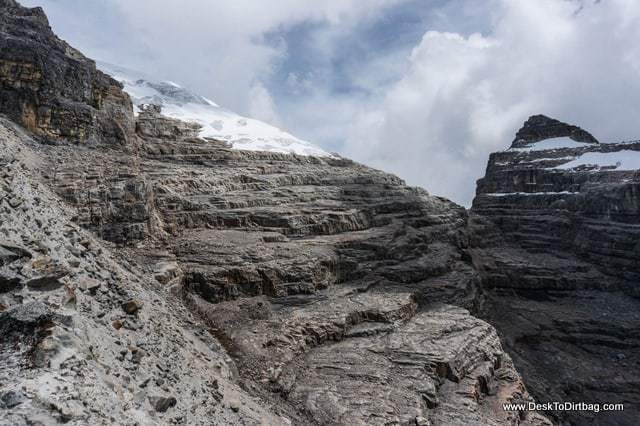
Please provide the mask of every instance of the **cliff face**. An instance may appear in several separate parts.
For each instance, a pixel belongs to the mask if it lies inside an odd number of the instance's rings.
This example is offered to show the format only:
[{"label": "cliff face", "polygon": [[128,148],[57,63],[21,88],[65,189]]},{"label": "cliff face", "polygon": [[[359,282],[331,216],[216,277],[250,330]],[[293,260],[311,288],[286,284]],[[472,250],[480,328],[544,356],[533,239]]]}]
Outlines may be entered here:
[{"label": "cliff face", "polygon": [[[632,424],[640,399],[637,384],[640,378],[639,291],[638,282],[640,271],[640,183],[640,142],[601,144],[582,129],[536,115],[519,132],[511,148],[491,155],[485,177],[479,180],[469,220],[469,230],[474,262],[488,291],[488,302],[485,308],[486,318],[498,328],[509,351],[538,401],[626,402],[625,412],[597,414],[598,424]],[[586,413],[554,413],[558,418],[579,424],[595,418]]]},{"label": "cliff face", "polygon": [[550,424],[536,412],[503,411],[502,403],[532,400],[492,326],[472,315],[483,303],[478,277],[469,260],[465,234],[466,212],[462,207],[406,185],[398,178],[340,158],[230,150],[222,141],[195,139],[197,127],[162,117],[154,107],[142,112],[134,125],[130,102],[117,83],[94,69],[93,63],[52,35],[41,9],[24,9],[11,0],[0,0],[0,110],[17,124],[0,117],[0,331],[5,338],[0,343],[0,423],[13,425],[64,422],[70,424],[463,424],[467,425]]},{"label": "cliff face", "polygon": [[133,118],[130,99],[122,90],[119,83],[96,69],[95,63],[57,37],[51,30],[46,16],[41,8],[23,8],[13,0],[0,0],[0,114],[4,114],[44,139],[52,141],[62,140],[80,143],[95,142],[125,145],[133,133]]},{"label": "cliff face", "polygon": [[297,424],[429,424],[500,424],[504,423],[545,424],[546,420],[535,413],[504,412],[500,403],[507,401],[526,401],[530,397],[492,327],[469,314],[482,302],[477,277],[468,260],[464,235],[465,209],[418,189],[406,187],[399,178],[338,158],[323,158],[231,150],[222,143],[193,139],[189,133],[164,131],[176,123],[159,116],[144,114],[145,128],[139,132],[140,156],[98,147],[87,151],[74,146],[38,147],[53,173],[45,175],[51,187],[79,212],[76,220],[102,237],[125,245],[119,251],[159,282],[159,291],[179,296],[204,322],[234,361],[238,379],[247,391]]}]

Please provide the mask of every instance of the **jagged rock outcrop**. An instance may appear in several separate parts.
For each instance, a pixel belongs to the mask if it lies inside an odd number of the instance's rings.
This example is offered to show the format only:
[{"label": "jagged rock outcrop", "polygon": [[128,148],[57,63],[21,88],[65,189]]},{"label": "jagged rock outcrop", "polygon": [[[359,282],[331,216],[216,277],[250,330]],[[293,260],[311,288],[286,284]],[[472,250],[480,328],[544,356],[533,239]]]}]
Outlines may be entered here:
[{"label": "jagged rock outcrop", "polygon": [[[509,351],[538,401],[572,401],[625,403],[625,411],[608,413],[564,412],[548,413],[557,419],[575,424],[634,424],[638,417],[640,372],[640,306],[638,281],[640,277],[640,177],[637,160],[640,156],[640,142],[597,144],[589,137],[577,144],[571,140],[550,143],[543,139],[567,137],[568,127],[553,124],[523,145],[514,143],[510,149],[490,155],[485,177],[479,180],[469,220],[469,228],[474,264],[480,272],[488,296],[485,308],[486,319],[498,328]],[[541,122],[537,115],[527,122],[516,138],[532,133],[531,122]],[[587,134],[582,130],[571,125],[573,134]]]},{"label": "jagged rock outcrop", "polygon": [[134,123],[131,111],[131,101],[118,82],[96,69],[95,63],[57,37],[51,30],[46,16],[41,8],[24,8],[13,0],[0,0],[0,113],[9,117],[45,140],[61,140],[78,143],[97,142],[122,145],[127,143],[134,133]]},{"label": "jagged rock outcrop", "polygon": [[[485,177],[479,180],[472,211],[482,217],[492,219],[492,223],[500,228],[507,243],[513,241],[523,248],[535,253],[551,249],[573,255],[575,260],[589,263],[595,271],[616,277],[601,283],[596,272],[590,275],[567,269],[561,274],[550,273],[538,286],[550,288],[556,285],[564,289],[567,273],[574,277],[569,279],[578,288],[619,288],[638,296],[639,287],[633,283],[640,278],[640,251],[637,243],[640,237],[640,199],[639,172],[634,166],[640,156],[640,141],[605,144],[566,144],[548,149],[544,144],[541,150],[536,142],[525,148],[515,148],[491,154]],[[491,279],[498,282],[510,279],[499,272]]]},{"label": "jagged rock outcrop", "polygon": [[[21,65],[1,69],[3,112],[27,130],[0,117],[0,261],[0,327],[13,337],[0,342],[0,423],[13,425],[63,422],[69,424],[356,424],[449,425],[550,424],[537,412],[503,410],[502,403],[532,401],[492,326],[473,316],[483,302],[477,275],[470,264],[465,235],[466,211],[451,202],[406,185],[398,178],[337,157],[320,158],[263,152],[233,151],[219,141],[194,139],[191,126],[169,120],[150,108],[138,117],[137,135],[130,133],[132,110],[116,84],[96,71],[90,62],[52,35],[41,9],[26,9],[9,0],[0,0],[0,56]],[[43,135],[73,142],[92,141],[96,144],[40,144]],[[97,95],[106,86],[121,114],[109,115],[108,96]],[[132,142],[120,147],[114,140]]]}]

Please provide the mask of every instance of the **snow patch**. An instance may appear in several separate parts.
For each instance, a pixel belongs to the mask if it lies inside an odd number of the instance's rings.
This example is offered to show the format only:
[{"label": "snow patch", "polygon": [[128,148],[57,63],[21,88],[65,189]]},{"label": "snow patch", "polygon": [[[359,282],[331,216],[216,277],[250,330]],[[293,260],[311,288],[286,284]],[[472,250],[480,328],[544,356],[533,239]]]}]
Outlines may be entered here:
[{"label": "snow patch", "polygon": [[566,148],[580,148],[590,145],[584,143],[578,142],[568,137],[560,137],[556,138],[551,138],[533,143],[521,148],[509,148],[508,151],[519,151],[523,152],[538,151],[559,149]]},{"label": "snow patch", "polygon": [[602,153],[603,152],[589,152],[582,155],[567,163],[554,167],[556,169],[569,170],[584,166],[592,166],[598,168],[612,168],[616,170],[636,170],[640,169],[640,151],[628,150],[622,150],[622,151]]},{"label": "snow patch", "polygon": [[531,163],[547,161],[569,161],[574,159],[577,157],[571,156],[566,156],[568,157],[547,158],[541,158],[528,161]]},{"label": "snow patch", "polygon": [[572,195],[579,194],[579,192],[562,191],[560,192],[534,192],[530,193],[524,192],[497,193],[485,193],[484,195],[495,197],[501,197],[519,195],[529,196],[552,195]]}]

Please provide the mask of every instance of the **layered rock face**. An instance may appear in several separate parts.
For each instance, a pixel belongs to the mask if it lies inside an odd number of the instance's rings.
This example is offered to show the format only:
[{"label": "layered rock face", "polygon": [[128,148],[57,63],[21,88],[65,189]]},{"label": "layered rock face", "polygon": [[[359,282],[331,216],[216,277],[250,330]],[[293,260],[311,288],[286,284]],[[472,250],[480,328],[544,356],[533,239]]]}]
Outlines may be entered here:
[{"label": "layered rock face", "polygon": [[554,401],[625,402],[625,411],[607,413],[561,412],[549,413],[558,419],[573,424],[633,424],[639,415],[640,393],[637,386],[640,379],[640,309],[638,280],[640,276],[640,174],[640,142],[600,144],[584,130],[536,115],[530,119],[519,132],[511,148],[491,155],[485,177],[479,181],[469,221],[469,228],[474,262],[488,291],[488,302],[485,306],[486,318],[498,328],[510,353],[539,402]]},{"label": "layered rock face", "polygon": [[119,83],[96,69],[95,63],[60,39],[51,30],[42,8],[23,8],[13,0],[0,0],[0,113],[6,115],[45,140],[65,140],[79,143],[98,142],[113,144],[126,144],[133,134],[134,127],[130,98],[122,91]]},{"label": "layered rock face", "polygon": [[[0,70],[2,112],[22,127],[0,118],[0,332],[0,424],[225,424],[450,425],[550,424],[537,412],[503,411],[503,403],[532,401],[493,327],[472,315],[483,303],[478,277],[470,264],[465,236],[466,210],[450,202],[404,184],[400,179],[344,159],[229,150],[223,141],[194,139],[197,127],[162,117],[157,109],[148,107],[139,115],[134,135],[131,106],[117,84],[95,70],[91,62],[53,36],[40,9],[24,9],[11,0],[0,0],[0,54],[5,64]],[[52,137],[57,144],[41,144]]]},{"label": "layered rock face", "polygon": [[[235,362],[243,386],[297,424],[543,424],[547,421],[535,413],[504,412],[501,405],[505,401],[526,401],[530,397],[492,327],[471,315],[482,301],[476,275],[467,259],[464,233],[465,209],[418,189],[406,187],[399,178],[338,158],[319,158],[262,152],[233,151],[218,142],[164,135],[163,131],[140,133],[140,156],[133,159],[127,154],[97,148],[88,150],[71,147],[40,147],[57,176],[46,175],[55,190],[80,212],[86,211],[87,182],[110,196],[92,205],[103,206],[76,219],[85,226],[128,247],[122,249],[170,292],[180,296],[193,311],[198,313]],[[160,129],[167,120],[157,116]]]},{"label": "layered rock face", "polygon": [[42,160],[41,146],[21,129],[4,119],[0,119],[0,290],[0,425],[101,424],[276,424],[288,423],[238,386],[233,362],[203,324],[186,310],[180,300],[158,289],[154,278],[129,261],[115,248],[79,226],[76,222],[77,213],[52,192],[48,183],[39,178],[49,165]]}]

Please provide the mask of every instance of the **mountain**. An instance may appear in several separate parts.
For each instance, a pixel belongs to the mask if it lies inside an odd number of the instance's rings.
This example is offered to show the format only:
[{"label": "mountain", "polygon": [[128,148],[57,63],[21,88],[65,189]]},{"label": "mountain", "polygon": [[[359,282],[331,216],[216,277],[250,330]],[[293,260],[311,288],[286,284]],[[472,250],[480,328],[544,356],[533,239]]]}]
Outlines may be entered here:
[{"label": "mountain", "polygon": [[[0,191],[0,425],[66,424],[313,425],[390,424],[547,425],[545,416],[516,407],[505,412],[502,404],[534,402],[492,326],[474,315],[484,301],[478,277],[470,262],[465,234],[467,211],[451,202],[406,185],[399,178],[336,156],[291,154],[291,147],[311,149],[270,127],[237,116],[170,83],[123,79],[124,85],[100,71],[93,62],[54,35],[41,8],[27,9],[12,0],[0,1]],[[154,101],[133,112],[139,100]]]},{"label": "mountain", "polygon": [[[603,144],[582,128],[540,115],[529,118],[506,151],[492,154],[470,211],[388,174],[335,155],[328,155],[272,127],[236,115],[183,88],[120,69],[96,64],[53,34],[42,8],[24,8],[14,0],[0,1],[0,425],[96,424],[139,425],[552,425],[635,425],[638,419],[640,212],[637,161],[640,143]],[[540,413],[536,402],[624,403],[625,411],[547,409]]]},{"label": "mountain", "polygon": [[165,81],[155,81],[141,73],[103,62],[98,64],[99,68],[123,84],[124,91],[131,97],[137,114],[141,105],[153,104],[161,107],[162,114],[168,117],[188,122],[196,123],[200,126],[199,137],[213,139],[228,142],[234,149],[277,152],[327,157],[331,154],[310,143],[299,139],[277,128],[257,120],[241,116],[219,106],[209,99],[195,94],[173,82]]},{"label": "mountain", "polygon": [[474,264],[480,273],[487,296],[484,318],[495,325],[529,388],[539,402],[570,401],[625,403],[625,411],[600,415],[584,411],[550,412],[557,420],[577,424],[633,424],[639,416],[640,393],[637,386],[640,380],[640,307],[638,283],[640,276],[640,142],[600,143],[585,130],[542,116],[533,116],[526,122],[509,149],[490,155],[485,177],[479,180],[468,226]]}]

